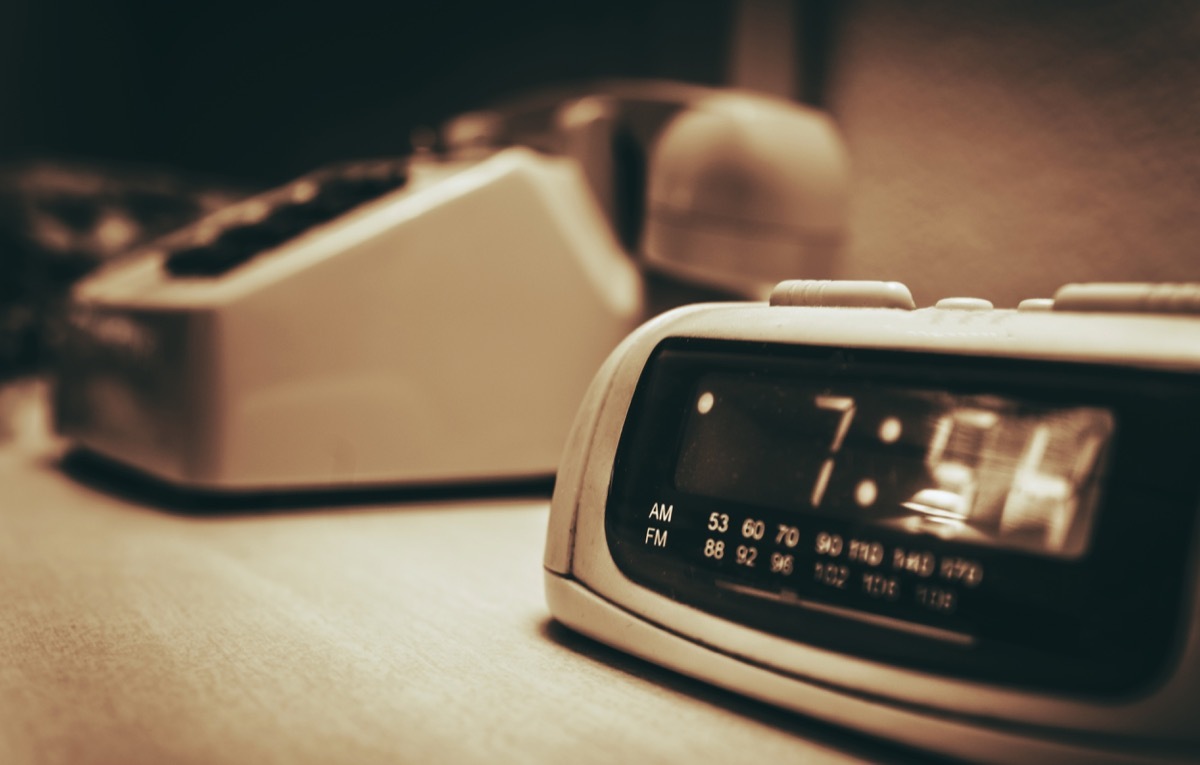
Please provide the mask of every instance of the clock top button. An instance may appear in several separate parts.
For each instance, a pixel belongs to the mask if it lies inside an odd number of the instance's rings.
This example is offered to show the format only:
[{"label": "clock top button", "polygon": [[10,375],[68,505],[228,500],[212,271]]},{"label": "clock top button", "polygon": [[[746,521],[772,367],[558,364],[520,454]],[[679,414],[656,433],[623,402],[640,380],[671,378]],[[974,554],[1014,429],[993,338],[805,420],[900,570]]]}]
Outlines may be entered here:
[{"label": "clock top button", "polygon": [[773,290],[770,297],[770,306],[779,306],[893,308],[911,310],[916,307],[908,287],[898,282],[838,280],[789,280],[779,283]]},{"label": "clock top button", "polygon": [[1029,298],[1021,301],[1018,305],[1018,310],[1024,312],[1053,310],[1054,306],[1054,300],[1050,298]]},{"label": "clock top button", "polygon": [[972,297],[948,297],[940,299],[935,305],[935,308],[945,310],[976,311],[987,311],[993,309],[993,304],[989,301],[985,299]]},{"label": "clock top button", "polygon": [[1200,283],[1080,283],[1065,285],[1058,290],[1054,299],[1054,311],[1060,311],[1170,314],[1200,315]]}]

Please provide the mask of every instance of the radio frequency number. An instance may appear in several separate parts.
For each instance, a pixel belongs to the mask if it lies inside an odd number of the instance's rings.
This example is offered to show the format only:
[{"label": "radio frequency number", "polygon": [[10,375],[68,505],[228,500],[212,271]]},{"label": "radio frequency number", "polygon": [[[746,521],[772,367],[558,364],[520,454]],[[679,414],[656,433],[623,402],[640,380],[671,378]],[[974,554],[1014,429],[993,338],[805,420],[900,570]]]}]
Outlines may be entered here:
[{"label": "radio frequency number", "polygon": [[907,550],[901,547],[897,547],[893,550],[892,561],[893,569],[915,574],[922,577],[929,577],[935,572],[936,558],[932,552]]},{"label": "radio frequency number", "polygon": [[800,538],[800,532],[798,527],[782,524],[778,524],[775,540],[776,544],[781,544],[789,548],[794,548],[799,544]]},{"label": "radio frequency number", "polygon": [[714,531],[721,533],[728,531],[730,518],[728,514],[722,513],[714,512],[709,515],[707,530]]},{"label": "radio frequency number", "polygon": [[848,556],[850,561],[866,563],[871,566],[879,566],[885,558],[884,547],[881,543],[851,539],[849,543]]},{"label": "radio frequency number", "polygon": [[765,521],[748,518],[743,523],[741,529],[742,536],[748,539],[760,540],[764,537],[766,530]]},{"label": "radio frequency number", "polygon": [[968,587],[976,587],[981,583],[983,576],[983,565],[973,560],[955,557],[946,557],[941,560],[939,572],[942,579],[952,582],[959,582]]},{"label": "radio frequency number", "polygon": [[789,554],[776,553],[771,553],[770,564],[770,568],[771,572],[781,574],[786,576],[792,574],[794,569],[794,557]]},{"label": "radio frequency number", "polygon": [[822,555],[827,555],[831,557],[837,557],[841,555],[844,547],[844,541],[840,535],[821,532],[815,538],[814,548],[817,554]]},{"label": "radio frequency number", "polygon": [[868,595],[875,598],[883,598],[889,600],[896,600],[900,594],[900,583],[896,577],[870,572],[862,573],[862,590]]},{"label": "radio frequency number", "polygon": [[814,578],[816,582],[841,589],[844,589],[849,578],[849,570],[847,566],[830,563],[816,562],[814,565]]},{"label": "radio frequency number", "polygon": [[703,551],[705,557],[719,560],[723,558],[725,551],[725,542],[720,540],[715,540],[710,538],[705,540],[705,545]]},{"label": "radio frequency number", "polygon": [[919,585],[914,589],[917,603],[929,609],[943,613],[951,613],[956,609],[957,603],[956,593],[952,590],[931,586]]}]

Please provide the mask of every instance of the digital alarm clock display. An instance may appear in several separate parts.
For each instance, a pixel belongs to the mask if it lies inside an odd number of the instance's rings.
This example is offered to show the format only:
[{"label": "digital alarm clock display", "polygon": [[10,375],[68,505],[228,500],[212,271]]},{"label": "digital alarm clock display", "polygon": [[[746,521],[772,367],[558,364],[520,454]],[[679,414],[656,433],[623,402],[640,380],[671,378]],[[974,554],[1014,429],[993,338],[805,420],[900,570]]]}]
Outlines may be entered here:
[{"label": "digital alarm clock display", "polygon": [[[804,511],[975,544],[1070,557],[1083,553],[1096,504],[1096,487],[1104,472],[1102,462],[1114,426],[1111,411],[1102,408],[1045,406],[1019,399],[990,395],[958,395],[943,391],[851,384],[833,385],[784,378],[751,379],[727,373],[701,377],[685,429],[674,481],[678,490],[741,503]],[[864,560],[879,560],[879,545],[863,552]],[[972,572],[970,582],[981,577],[983,572]]]},{"label": "digital alarm clock display", "polygon": [[1187,552],[1198,494],[1193,444],[1200,429],[1200,393],[1189,375],[1056,362],[674,338],[659,344],[638,384],[616,455],[606,517],[608,547],[619,569],[636,583],[723,618],[823,648],[966,678],[1065,691],[1122,694],[1154,682],[1174,656]]}]

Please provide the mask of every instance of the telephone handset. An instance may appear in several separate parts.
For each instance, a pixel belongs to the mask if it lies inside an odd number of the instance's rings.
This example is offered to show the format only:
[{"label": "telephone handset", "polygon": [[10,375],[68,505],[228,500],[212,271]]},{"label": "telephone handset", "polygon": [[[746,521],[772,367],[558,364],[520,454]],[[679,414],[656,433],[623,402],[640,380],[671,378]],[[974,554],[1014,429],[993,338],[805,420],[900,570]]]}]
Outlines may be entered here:
[{"label": "telephone handset", "polygon": [[622,245],[647,269],[734,296],[762,298],[779,279],[801,276],[816,278],[831,276],[847,229],[849,178],[847,154],[832,122],[824,113],[786,101],[748,92],[661,81],[618,81],[596,85],[586,93],[550,92],[452,119],[442,130],[442,143],[451,156],[471,157],[517,143],[575,159]]}]

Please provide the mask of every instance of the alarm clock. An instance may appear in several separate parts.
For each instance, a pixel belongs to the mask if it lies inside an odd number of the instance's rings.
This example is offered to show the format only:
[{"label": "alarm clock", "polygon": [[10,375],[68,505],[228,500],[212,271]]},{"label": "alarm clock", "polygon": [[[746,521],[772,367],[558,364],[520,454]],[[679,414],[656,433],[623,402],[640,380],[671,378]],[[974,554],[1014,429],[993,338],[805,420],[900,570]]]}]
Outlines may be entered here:
[{"label": "alarm clock", "polygon": [[512,147],[473,162],[424,157],[352,163],[328,168],[222,210],[97,272],[76,286],[71,298],[55,396],[57,430],[81,447],[180,488],[231,493],[530,479],[552,475],[580,398],[602,360],[642,318],[641,277],[615,239],[574,162]]},{"label": "alarm clock", "polygon": [[1197,514],[1200,496],[1200,285],[1067,285],[1054,296],[1002,311],[977,298],[949,298],[921,310],[899,282],[782,282],[765,303],[702,304],[679,308],[644,324],[613,352],[591,385],[572,430],[554,492],[544,560],[546,596],[553,617],[579,632],[665,667],[781,707],[912,747],[983,761],[1176,762],[1200,758],[1200,595],[1197,591]]}]

